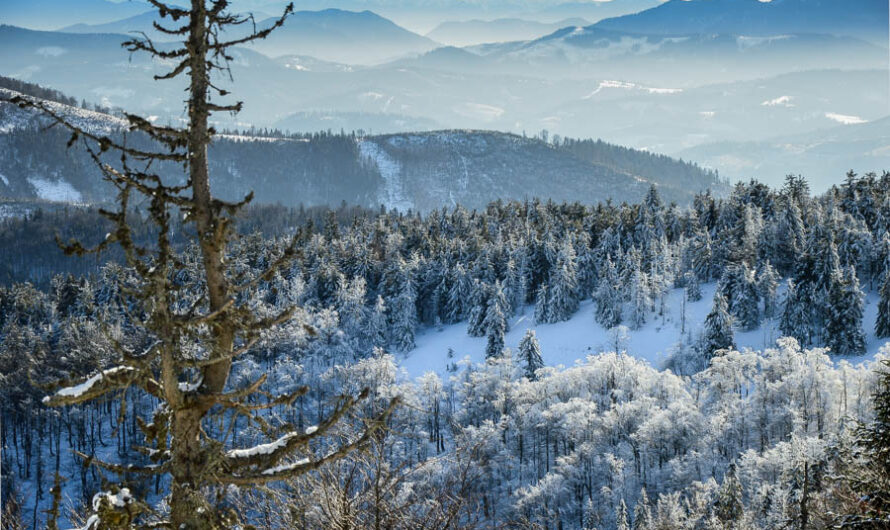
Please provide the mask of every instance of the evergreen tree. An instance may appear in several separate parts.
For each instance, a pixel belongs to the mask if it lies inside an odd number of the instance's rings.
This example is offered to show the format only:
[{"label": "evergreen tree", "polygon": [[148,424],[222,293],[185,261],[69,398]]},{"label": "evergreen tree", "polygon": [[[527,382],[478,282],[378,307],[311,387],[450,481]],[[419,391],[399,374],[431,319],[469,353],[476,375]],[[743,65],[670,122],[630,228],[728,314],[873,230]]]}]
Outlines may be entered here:
[{"label": "evergreen tree", "polygon": [[607,257],[605,262],[600,271],[598,285],[593,297],[596,306],[595,311],[595,320],[606,329],[611,328],[621,323],[622,313],[622,302],[618,282],[617,273],[611,260]]},{"label": "evergreen tree", "polygon": [[547,323],[551,322],[549,297],[548,290],[548,286],[545,284],[541,284],[539,288],[537,294],[535,308],[535,319],[536,323]]},{"label": "evergreen tree", "polygon": [[832,282],[829,296],[826,329],[826,345],[835,353],[841,355],[859,355],[865,352],[865,338],[862,326],[864,296],[860,289],[858,280],[853,267],[848,267],[844,272],[842,278],[839,273]]},{"label": "evergreen tree", "polygon": [[651,311],[653,306],[649,286],[648,276],[638,268],[633,271],[630,279],[627,309],[627,321],[632,329],[639,329],[646,321],[648,315]]},{"label": "evergreen tree", "polygon": [[539,344],[537,340],[535,331],[529,328],[519,344],[519,356],[525,365],[525,377],[531,381],[537,380],[536,371],[544,366]]},{"label": "evergreen tree", "polygon": [[715,504],[715,514],[718,520],[722,523],[724,528],[732,529],[737,527],[743,516],[744,509],[742,495],[742,486],[738,478],[735,464],[731,464],[717,493],[717,498]]},{"label": "evergreen tree", "polygon": [[687,272],[685,276],[685,290],[688,301],[695,302],[702,299],[701,285],[697,275],[691,272]]},{"label": "evergreen tree", "polygon": [[446,322],[453,323],[458,322],[467,317],[469,301],[473,300],[473,285],[464,268],[461,263],[457,263],[449,270],[448,275],[450,287],[448,291],[445,307],[446,318]]},{"label": "evergreen tree", "polygon": [[398,351],[407,352],[415,347],[415,334],[417,326],[416,297],[413,281],[407,279],[401,291],[390,303],[390,327],[392,344]]},{"label": "evergreen tree", "polygon": [[616,517],[616,530],[631,530],[631,527],[629,523],[628,518],[627,507],[624,499],[620,499],[619,505]]},{"label": "evergreen tree", "polygon": [[367,319],[364,326],[364,339],[367,346],[371,348],[384,348],[387,344],[387,308],[382,296],[378,295],[376,302]]},{"label": "evergreen tree", "polygon": [[742,264],[739,268],[741,276],[741,280],[731,305],[731,312],[743,330],[748,331],[756,329],[760,323],[760,311],[759,298],[756,281],[753,272],[748,268],[747,264]]},{"label": "evergreen tree", "polygon": [[652,521],[651,505],[646,490],[643,489],[637,502],[634,508],[633,517],[633,530],[650,530],[650,526]]},{"label": "evergreen tree", "polygon": [[486,357],[489,358],[500,357],[504,351],[505,343],[505,336],[508,326],[506,317],[504,310],[507,304],[500,282],[495,282],[488,299],[487,307],[483,325],[486,331],[487,340]]},{"label": "evergreen tree", "polygon": [[700,351],[705,359],[710,359],[716,351],[726,349],[735,349],[734,336],[732,328],[732,318],[728,310],[728,305],[725,298],[719,288],[715,294],[712,310],[706,318],[704,325],[704,329],[700,344]]},{"label": "evergreen tree", "polygon": [[470,310],[468,316],[468,334],[473,337],[480,337],[486,334],[485,322],[488,306],[488,294],[489,288],[481,282],[474,280],[471,291],[470,302]]},{"label": "evergreen tree", "polygon": [[875,327],[875,334],[877,338],[883,338],[890,337],[890,268],[884,274],[883,282],[880,291],[880,298],[878,304],[878,312]]},{"label": "evergreen tree", "polygon": [[574,249],[570,239],[566,238],[557,255],[555,266],[551,272],[548,287],[548,297],[547,322],[556,322],[568,320],[577,311],[579,303],[578,284]]},{"label": "evergreen tree", "polygon": [[875,419],[867,423],[860,422],[854,432],[854,453],[846,457],[843,480],[852,491],[853,502],[849,503],[846,512],[838,515],[836,528],[863,530],[874,530],[887,528],[890,509],[890,370],[890,361],[882,360],[882,367],[877,373],[878,380],[872,399]]},{"label": "evergreen tree", "polygon": [[779,279],[779,275],[768,260],[758,271],[756,283],[757,293],[760,298],[763,302],[763,315],[767,318],[771,318],[775,316],[777,308],[777,291]]},{"label": "evergreen tree", "polygon": [[800,295],[797,287],[793,281],[789,279],[787,283],[782,313],[780,318],[779,329],[784,336],[793,337],[803,346],[810,344],[813,336],[813,332],[811,328],[811,309],[806,302],[806,298]]}]

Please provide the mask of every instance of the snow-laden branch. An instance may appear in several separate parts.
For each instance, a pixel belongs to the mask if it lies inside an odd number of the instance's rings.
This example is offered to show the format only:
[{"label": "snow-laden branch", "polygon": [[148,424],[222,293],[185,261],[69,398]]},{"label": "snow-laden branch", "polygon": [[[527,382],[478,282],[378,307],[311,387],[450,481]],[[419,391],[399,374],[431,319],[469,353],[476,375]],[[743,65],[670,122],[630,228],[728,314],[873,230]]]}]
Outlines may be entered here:
[{"label": "snow-laden branch", "polygon": [[51,395],[43,397],[42,402],[49,406],[58,406],[75,404],[90,400],[117,389],[125,388],[133,384],[138,372],[135,368],[124,366],[118,366],[103,371],[90,377],[79,384],[61,388]]}]

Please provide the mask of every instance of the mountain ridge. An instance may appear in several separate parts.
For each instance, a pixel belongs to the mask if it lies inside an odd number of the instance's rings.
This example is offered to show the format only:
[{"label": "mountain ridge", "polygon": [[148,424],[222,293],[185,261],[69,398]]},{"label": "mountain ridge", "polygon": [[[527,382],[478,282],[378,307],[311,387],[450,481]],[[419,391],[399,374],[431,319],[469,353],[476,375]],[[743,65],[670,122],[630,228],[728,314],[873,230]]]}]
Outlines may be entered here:
[{"label": "mountain ridge", "polygon": [[[349,203],[365,206],[425,211],[458,204],[477,209],[498,198],[513,199],[537,198],[595,203],[609,199],[620,202],[641,198],[652,184],[658,185],[666,199],[688,203],[694,193],[712,187],[719,191],[724,186],[715,175],[690,164],[599,142],[580,154],[563,145],[507,133],[473,130],[445,130],[368,136],[323,133],[292,136],[268,136],[233,133],[217,135],[211,147],[211,177],[224,198],[235,199],[253,190],[259,203],[281,203],[288,206]],[[98,172],[82,149],[66,150],[68,135],[63,131],[43,131],[44,119],[5,103],[0,108],[0,193],[8,198],[102,202],[112,199]],[[83,117],[91,128],[113,135],[125,127],[119,118],[55,103],[58,112]],[[682,187],[660,178],[660,174],[674,171],[689,178]],[[158,171],[175,180],[182,177],[178,168],[159,166]],[[38,148],[34,138],[45,138]],[[131,136],[130,143],[144,141]]]}]

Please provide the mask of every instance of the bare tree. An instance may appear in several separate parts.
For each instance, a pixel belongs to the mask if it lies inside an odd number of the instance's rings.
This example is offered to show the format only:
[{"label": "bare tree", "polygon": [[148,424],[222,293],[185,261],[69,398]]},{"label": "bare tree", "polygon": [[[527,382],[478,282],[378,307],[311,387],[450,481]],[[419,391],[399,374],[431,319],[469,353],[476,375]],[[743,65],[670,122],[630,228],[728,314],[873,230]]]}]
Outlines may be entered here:
[{"label": "bare tree", "polygon": [[[263,419],[263,409],[290,403],[308,389],[303,388],[289,395],[273,396],[261,391],[265,376],[240,389],[226,388],[233,359],[249,351],[263,332],[294,317],[294,307],[273,315],[255,315],[243,302],[257,285],[269,279],[296,254],[296,241],[273,257],[270,268],[252,277],[239,277],[227,265],[234,215],[251,200],[251,194],[239,202],[226,202],[212,196],[208,168],[208,147],[215,132],[208,122],[214,112],[239,112],[242,103],[218,103],[229,93],[213,83],[220,74],[230,75],[231,47],[269,36],[293,11],[292,3],[271,26],[258,30],[252,17],[229,13],[227,0],[191,0],[191,8],[181,8],[156,0],[150,0],[162,21],[153,23],[156,31],[182,39],[176,47],[157,46],[145,33],[122,44],[131,52],[143,52],[174,66],[154,79],[188,78],[188,127],[157,126],[143,117],[126,113],[129,133],[107,136],[81,127],[41,101],[18,95],[9,102],[44,112],[53,123],[71,130],[70,146],[80,139],[107,179],[117,190],[117,209],[100,211],[116,227],[103,243],[90,250],[77,241],[64,245],[67,253],[81,255],[102,250],[115,242],[123,249],[127,264],[137,275],[136,287],[126,291],[140,306],[131,316],[153,341],[143,352],[134,352],[117,343],[119,363],[93,376],[60,389],[43,400],[49,406],[72,405],[134,388],[161,401],[151,420],[140,422],[149,446],[143,449],[153,463],[140,467],[118,465],[89,458],[93,464],[110,471],[170,477],[169,514],[150,516],[124,487],[103,492],[91,521],[95,528],[127,527],[138,521],[151,520],[153,525],[187,529],[208,529],[235,525],[238,515],[218,509],[217,500],[227,485],[253,486],[298,476],[342,457],[371,440],[373,432],[385,422],[396,400],[381,414],[367,421],[359,435],[334,447],[325,455],[314,459],[308,445],[326,433],[367,393],[340,397],[330,414],[315,427],[302,431],[275,429]],[[201,257],[199,297],[183,309],[182,287],[171,280],[186,266],[170,244],[170,218],[178,212],[193,226]],[[226,449],[227,440],[239,417],[262,427],[275,440],[249,449]],[[138,199],[144,199],[158,234],[151,248],[135,244],[128,217]],[[157,165],[182,165],[188,178],[174,184],[159,175]],[[207,427],[210,417],[228,417],[229,433],[214,436]],[[129,142],[132,137],[148,137],[154,147],[133,147],[146,142]],[[119,162],[109,163],[107,153],[119,153]],[[240,32],[244,35],[226,40],[226,35]],[[294,460],[296,452],[307,458]]]}]

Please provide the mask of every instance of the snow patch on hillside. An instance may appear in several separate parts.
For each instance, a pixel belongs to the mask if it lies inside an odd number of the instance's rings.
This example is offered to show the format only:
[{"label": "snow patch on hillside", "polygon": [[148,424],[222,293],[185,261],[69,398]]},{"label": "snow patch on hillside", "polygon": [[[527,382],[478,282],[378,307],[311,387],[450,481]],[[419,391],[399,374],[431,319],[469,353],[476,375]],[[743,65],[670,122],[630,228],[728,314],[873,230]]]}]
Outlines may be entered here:
[{"label": "snow patch on hillside", "polygon": [[825,113],[825,117],[829,119],[845,125],[862,124],[867,123],[867,121],[858,116],[846,115],[835,113],[828,112],[830,113]]},{"label": "snow patch on hillside", "polygon": [[600,82],[597,88],[582,98],[586,100],[592,98],[606,89],[636,90],[646,92],[650,94],[673,94],[682,93],[684,89],[672,88],[668,88],[648,87],[634,83],[615,80],[605,80]]},{"label": "snow patch on hillside", "polygon": [[[627,336],[616,338],[614,330],[606,330],[594,320],[595,304],[590,300],[584,301],[570,320],[552,324],[535,324],[534,319],[534,306],[527,306],[523,313],[510,319],[510,328],[505,338],[505,345],[515,353],[527,329],[535,329],[545,365],[570,367],[585,360],[588,355],[611,351],[621,350],[660,369],[675,351],[682,339],[688,342],[699,336],[706,317],[711,310],[716,283],[702,285],[702,299],[696,302],[687,302],[685,309],[685,333],[680,332],[683,325],[683,289],[673,289],[666,298],[664,316],[658,316],[656,312],[650,313],[646,323],[638,330],[626,330]],[[400,365],[412,379],[431,371],[445,375],[464,359],[478,364],[485,360],[486,337],[469,337],[466,322],[434,328],[428,328],[418,333],[416,339],[416,348],[400,359]],[[863,325],[866,336],[867,355],[857,357],[835,357],[836,361],[845,360],[856,364],[870,359],[888,342],[874,337],[878,298],[875,293],[869,293],[865,301]],[[781,336],[777,320],[768,320],[759,328],[750,332],[735,331],[736,347],[757,350],[774,347]],[[454,354],[449,358],[449,348]]]},{"label": "snow patch on hillside", "polygon": [[793,108],[795,106],[792,102],[793,98],[787,95],[785,95],[769,100],[763,101],[760,106],[768,106],[770,107],[781,106],[789,108]]},{"label": "snow patch on hillside", "polygon": [[28,177],[27,180],[35,190],[38,197],[45,200],[57,202],[79,202],[83,199],[81,193],[75,189],[72,185],[63,179],[55,181],[37,177]]},{"label": "snow patch on hillside", "polygon": [[413,208],[413,203],[408,199],[403,186],[401,175],[401,166],[398,161],[391,157],[385,150],[372,140],[359,140],[358,145],[362,159],[375,165],[384,181],[384,185],[380,195],[380,202],[388,209],[395,209],[401,211],[406,211]]}]

